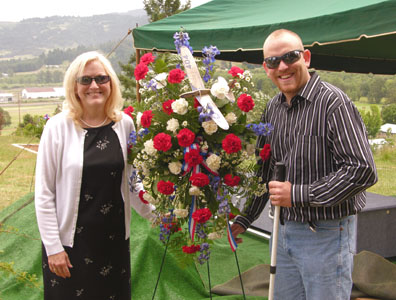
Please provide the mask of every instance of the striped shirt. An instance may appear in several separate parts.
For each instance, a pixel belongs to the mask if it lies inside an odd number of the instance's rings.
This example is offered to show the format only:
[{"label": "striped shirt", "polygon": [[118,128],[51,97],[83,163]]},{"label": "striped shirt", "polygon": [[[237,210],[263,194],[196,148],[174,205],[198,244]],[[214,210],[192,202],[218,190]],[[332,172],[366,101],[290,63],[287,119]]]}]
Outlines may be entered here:
[{"label": "striped shirt", "polygon": [[[365,205],[366,199],[364,190],[376,183],[377,179],[376,168],[368,141],[364,124],[358,111],[346,94],[336,87],[328,83],[322,81],[316,73],[311,73],[311,78],[307,83],[291,101],[290,107],[287,103],[284,95],[280,93],[269,102],[262,118],[262,122],[271,123],[275,128],[269,136],[260,136],[257,141],[257,148],[262,149],[265,143],[271,146],[271,158],[261,164],[257,175],[262,177],[264,182],[268,183],[272,178],[275,162],[284,162],[286,166],[286,180],[292,183],[291,192],[292,207],[282,207],[282,216],[284,220],[303,222],[319,220],[337,219],[358,213]],[[268,192],[262,196],[254,198],[244,211],[245,216],[238,216],[236,222],[246,228],[259,216],[268,200]]]}]

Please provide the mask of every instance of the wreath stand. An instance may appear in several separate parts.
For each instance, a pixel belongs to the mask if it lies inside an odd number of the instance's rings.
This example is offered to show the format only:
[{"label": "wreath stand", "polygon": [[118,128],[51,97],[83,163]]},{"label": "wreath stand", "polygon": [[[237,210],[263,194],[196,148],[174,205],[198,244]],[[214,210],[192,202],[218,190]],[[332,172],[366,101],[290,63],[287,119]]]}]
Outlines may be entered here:
[{"label": "wreath stand", "polygon": [[[154,300],[158,286],[160,278],[163,268],[168,247],[171,234],[171,232],[169,232],[166,243],[164,251],[160,268],[155,287],[153,293],[152,300]],[[235,257],[237,267],[243,295],[243,299],[246,300],[246,296],[245,294],[244,287],[240,270],[237,253],[236,248],[233,252]],[[212,299],[211,285],[210,272],[209,260],[208,259],[206,263],[207,265],[208,279],[209,287],[209,291],[210,299]]]}]

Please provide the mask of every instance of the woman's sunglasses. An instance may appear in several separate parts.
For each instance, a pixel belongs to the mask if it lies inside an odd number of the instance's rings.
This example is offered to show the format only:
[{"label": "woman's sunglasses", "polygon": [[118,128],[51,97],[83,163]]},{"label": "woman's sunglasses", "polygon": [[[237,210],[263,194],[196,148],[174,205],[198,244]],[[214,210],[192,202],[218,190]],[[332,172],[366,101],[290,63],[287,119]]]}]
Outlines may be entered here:
[{"label": "woman's sunglasses", "polygon": [[83,85],[89,85],[91,84],[93,80],[97,83],[95,84],[104,84],[110,81],[110,76],[106,75],[100,75],[94,77],[84,76],[78,77],[76,80],[77,82]]},{"label": "woman's sunglasses", "polygon": [[281,56],[274,56],[265,58],[264,61],[269,69],[274,69],[278,67],[281,61],[289,65],[297,61],[300,57],[300,53],[301,53],[305,52],[302,50],[295,50],[288,52]]}]

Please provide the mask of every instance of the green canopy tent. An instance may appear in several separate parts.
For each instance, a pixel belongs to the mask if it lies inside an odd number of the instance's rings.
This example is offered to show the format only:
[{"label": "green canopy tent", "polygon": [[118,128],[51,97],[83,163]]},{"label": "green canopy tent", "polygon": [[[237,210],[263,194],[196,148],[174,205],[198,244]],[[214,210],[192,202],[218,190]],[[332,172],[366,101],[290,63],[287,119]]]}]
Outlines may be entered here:
[{"label": "green canopy tent", "polygon": [[163,51],[175,51],[173,35],[183,27],[190,37],[190,43],[194,50],[194,55],[200,56],[202,48],[206,46],[215,45],[222,53],[215,58],[223,60],[261,64],[263,60],[262,47],[265,38],[273,31],[280,28],[285,28],[294,31],[300,35],[306,48],[310,49],[312,56],[311,67],[322,70],[357,72],[357,73],[396,74],[396,0],[301,0],[297,1],[283,0],[213,0],[205,4],[156,22],[133,29],[134,45],[136,49]]}]

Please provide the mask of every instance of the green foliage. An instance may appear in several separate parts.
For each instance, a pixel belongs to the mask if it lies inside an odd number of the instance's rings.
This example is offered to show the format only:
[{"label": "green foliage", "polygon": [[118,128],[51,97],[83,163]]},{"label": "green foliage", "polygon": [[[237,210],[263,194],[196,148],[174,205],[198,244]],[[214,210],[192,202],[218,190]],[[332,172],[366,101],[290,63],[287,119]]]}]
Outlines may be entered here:
[{"label": "green foliage", "polygon": [[323,80],[328,82],[336,86],[342,90],[354,101],[359,101],[362,97],[366,97],[369,103],[380,103],[384,97],[387,103],[396,103],[396,76],[384,75],[362,74],[358,74],[342,72],[335,72],[317,71]]},{"label": "green foliage", "polygon": [[384,88],[385,92],[385,96],[387,99],[387,103],[396,103],[396,78],[395,76],[386,80]]},{"label": "green foliage", "polygon": [[4,110],[4,109],[0,107],[0,133],[1,133],[2,128],[11,124],[11,118],[9,112]]},{"label": "green foliage", "polygon": [[136,53],[133,53],[130,57],[128,62],[129,63],[125,64],[120,63],[121,70],[122,70],[118,77],[119,77],[120,82],[122,87],[122,95],[125,100],[125,107],[131,105],[136,98],[136,81],[134,76],[134,72],[136,64]]},{"label": "green foliage", "polygon": [[384,122],[385,123],[387,123],[396,124],[396,103],[388,105],[387,105],[382,108],[381,115]]},{"label": "green foliage", "polygon": [[161,19],[165,18],[191,8],[191,1],[189,0],[186,1],[186,4],[182,5],[180,0],[143,0],[145,10],[149,18],[149,22],[154,22]]},{"label": "green foliage", "polygon": [[48,120],[43,116],[36,115],[32,116],[29,114],[25,114],[23,117],[23,123],[20,123],[15,133],[18,136],[28,136],[40,138],[45,124]]},{"label": "green foliage", "polygon": [[367,129],[369,137],[374,138],[377,134],[379,131],[382,124],[381,116],[379,108],[377,105],[371,105],[370,107],[370,111],[360,111],[360,113]]}]

